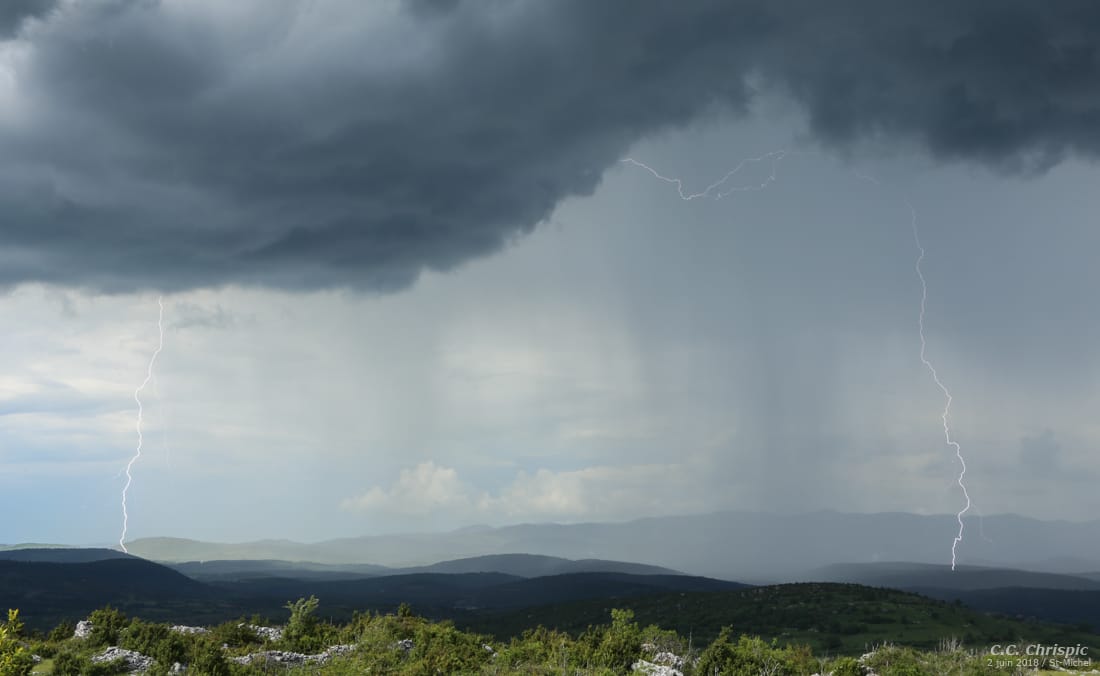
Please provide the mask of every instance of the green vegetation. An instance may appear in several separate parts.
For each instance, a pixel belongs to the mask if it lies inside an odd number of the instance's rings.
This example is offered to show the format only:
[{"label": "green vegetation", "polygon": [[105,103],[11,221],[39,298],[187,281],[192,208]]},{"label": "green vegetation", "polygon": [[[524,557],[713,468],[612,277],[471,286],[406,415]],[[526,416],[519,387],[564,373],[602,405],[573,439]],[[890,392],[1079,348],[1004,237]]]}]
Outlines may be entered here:
[{"label": "green vegetation", "polygon": [[[880,643],[872,650],[868,644],[847,655],[826,649],[818,653],[804,641],[762,637],[728,625],[707,641],[653,624],[641,625],[633,608],[611,608],[600,621],[573,632],[536,625],[504,640],[456,627],[452,620],[434,621],[416,615],[406,603],[393,614],[357,613],[342,626],[318,618],[319,599],[311,596],[286,604],[289,616],[279,640],[263,639],[244,618],[216,626],[205,633],[180,633],[163,624],[134,619],[109,606],[91,613],[93,628],[87,639],[72,638],[71,625],[60,626],[28,644],[17,611],[9,610],[7,622],[0,626],[0,676],[53,675],[101,676],[126,672],[125,662],[95,663],[91,659],[109,645],[138,652],[154,659],[149,676],[165,676],[176,662],[188,666],[187,673],[208,676],[240,676],[266,674],[349,676],[370,673],[406,675],[455,674],[501,675],[505,674],[599,676],[629,674],[640,660],[673,666],[692,676],[723,674],[731,676],[802,676],[831,672],[835,676],[915,676],[944,674],[1010,676],[1043,672],[1021,670],[1016,664],[991,664],[985,641],[967,642],[943,634],[932,649]],[[835,591],[859,592],[877,604],[869,609],[854,603],[844,607],[811,585],[746,591],[767,602],[758,608],[761,626],[805,625],[799,632],[832,622],[844,631],[847,625],[880,625],[889,621],[887,613],[899,611],[887,590],[833,586]],[[337,645],[347,646],[323,663],[284,666],[255,654],[275,650],[317,654]],[[953,612],[967,612],[947,604],[924,603],[950,625]],[[1008,639],[1026,645],[1016,631],[1024,625],[1015,625]],[[253,654],[251,664],[238,664],[232,658]],[[32,654],[47,658],[35,667]],[[1070,642],[1064,633],[1057,638],[1064,645]],[[650,610],[639,598],[630,601]]]},{"label": "green vegetation", "polygon": [[9,609],[6,622],[0,625],[0,676],[24,676],[30,673],[34,665],[32,654],[19,640],[23,630],[23,626],[18,616],[18,610]]},{"label": "green vegetation", "polygon": [[852,584],[804,583],[750,588],[726,592],[670,593],[615,599],[594,599],[505,612],[472,614],[455,620],[460,627],[504,639],[540,624],[577,635],[589,625],[606,622],[611,606],[632,610],[639,624],[655,624],[685,636],[692,635],[698,645],[715,641],[723,627],[730,626],[742,634],[809,646],[815,653],[860,655],[871,645],[893,642],[927,650],[935,649],[944,637],[957,637],[967,645],[978,647],[1027,639],[1035,642],[1094,645],[1100,644],[1100,638],[1086,626],[1068,626],[1020,620],[975,611],[960,604],[934,600],[912,593]]}]

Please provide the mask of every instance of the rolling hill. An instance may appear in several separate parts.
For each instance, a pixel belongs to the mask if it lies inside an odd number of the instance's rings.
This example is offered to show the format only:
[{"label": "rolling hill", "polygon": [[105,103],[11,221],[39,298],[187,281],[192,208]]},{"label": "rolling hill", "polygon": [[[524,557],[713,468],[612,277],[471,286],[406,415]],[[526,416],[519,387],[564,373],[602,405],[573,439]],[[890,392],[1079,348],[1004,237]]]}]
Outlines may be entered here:
[{"label": "rolling hill", "polygon": [[[519,552],[578,560],[634,561],[695,575],[762,583],[804,579],[807,572],[832,564],[889,561],[942,564],[950,560],[950,545],[957,528],[954,515],[929,516],[900,513],[852,514],[825,511],[803,514],[732,512],[640,519],[622,523],[532,524],[431,533],[355,537],[305,544],[282,540],[264,540],[235,544],[203,542],[173,538],[145,538],[128,543],[130,551],[152,560],[174,562],[246,559],[269,559],[343,565],[367,563],[394,568],[427,566],[439,561]],[[986,538],[968,536],[960,547],[961,563],[1066,574],[1069,561],[1080,570],[1100,570],[1100,521],[1074,522],[1037,520],[1014,515],[986,516],[981,525]]]},{"label": "rolling hill", "polygon": [[610,600],[599,598],[558,603],[520,609],[484,612],[456,618],[457,625],[504,638],[540,624],[576,634],[589,626],[607,622],[610,608],[632,609],[640,625],[656,624],[693,638],[703,644],[713,640],[723,626],[732,626],[738,632],[809,645],[817,652],[861,653],[869,646],[888,642],[934,649],[943,638],[956,637],[970,648],[987,649],[989,645],[1023,639],[1065,644],[1080,643],[1100,649],[1100,636],[1085,629],[992,615],[949,602],[930,599],[914,593],[849,584],[825,583],[798,583],[724,591],[693,593],[661,593]]},{"label": "rolling hill", "polygon": [[138,559],[138,557],[116,550],[103,548],[36,547],[18,548],[0,550],[0,561],[20,561],[66,563],[84,563],[114,559]]},{"label": "rolling hill", "polygon": [[644,575],[676,575],[681,573],[666,568],[626,562],[591,559],[573,560],[556,557],[521,554],[501,554],[446,561],[424,566],[393,568],[369,564],[327,564],[305,561],[259,560],[228,560],[192,561],[179,563],[165,562],[170,567],[197,580],[208,581],[229,581],[273,577],[319,580],[334,580],[418,573],[434,573],[449,574],[485,572],[530,577],[587,572],[602,572]]},{"label": "rolling hill", "polygon": [[898,562],[862,564],[835,564],[817,569],[806,574],[806,581],[843,582],[900,589],[931,588],[946,590],[968,590],[1010,588],[1059,589],[1066,590],[1100,590],[1100,581],[1085,577],[1002,568],[994,568],[974,566],[958,566],[955,571],[945,565],[921,564]]},{"label": "rolling hill", "polygon": [[413,573],[337,580],[278,577],[257,577],[228,581],[200,582],[159,564],[132,557],[71,563],[0,560],[0,607],[19,608],[28,627],[51,627],[63,619],[74,621],[84,617],[93,609],[108,605],[151,619],[188,623],[213,623],[255,613],[276,617],[285,615],[286,601],[314,595],[321,599],[324,617],[347,618],[356,610],[393,611],[400,603],[409,603],[428,616],[440,618],[475,609],[515,608],[566,600],[598,598],[621,598],[672,591],[710,591],[740,588],[735,583],[681,575],[635,575],[611,572],[572,573],[537,577],[524,577],[493,572],[467,573]]},{"label": "rolling hill", "polygon": [[573,573],[620,573],[632,575],[682,575],[679,571],[656,566],[620,561],[612,561],[597,559],[585,559],[575,560],[552,556],[525,554],[496,554],[445,561],[425,566],[398,569],[391,572],[410,573],[416,572],[447,573],[494,572],[523,577],[540,577]]},{"label": "rolling hill", "polygon": [[192,561],[177,563],[164,563],[169,567],[191,578],[202,581],[230,581],[272,577],[324,580],[355,579],[380,575],[393,574],[395,569],[369,564],[326,564],[304,561],[260,560],[212,560],[208,561]]}]

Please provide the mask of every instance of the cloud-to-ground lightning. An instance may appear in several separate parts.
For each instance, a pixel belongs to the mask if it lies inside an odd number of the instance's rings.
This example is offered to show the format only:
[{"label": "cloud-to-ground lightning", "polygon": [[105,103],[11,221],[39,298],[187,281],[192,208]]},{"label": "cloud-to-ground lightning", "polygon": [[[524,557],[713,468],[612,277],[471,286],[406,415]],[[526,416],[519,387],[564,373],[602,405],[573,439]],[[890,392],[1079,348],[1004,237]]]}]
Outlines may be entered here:
[{"label": "cloud-to-ground lightning", "polygon": [[951,569],[955,571],[957,559],[957,548],[963,537],[965,527],[963,517],[971,508],[971,500],[965,484],[966,464],[962,454],[960,445],[952,439],[949,421],[952,396],[941,380],[934,366],[926,355],[926,341],[924,331],[924,322],[927,298],[927,285],[921,266],[926,253],[920,241],[916,211],[911,204],[907,202],[911,217],[911,224],[914,241],[919,252],[915,264],[915,269],[921,285],[921,298],[918,325],[920,341],[920,360],[930,372],[934,381],[945,397],[945,404],[941,418],[943,423],[944,434],[946,443],[953,448],[960,465],[957,481],[965,499],[965,505],[957,514],[958,531],[952,543]]},{"label": "cloud-to-ground lightning", "polygon": [[[676,186],[679,197],[684,201],[688,201],[710,197],[719,199],[735,192],[750,192],[763,190],[777,180],[777,164],[790,154],[817,155],[815,151],[793,151],[781,149],[760,156],[744,159],[720,178],[700,192],[691,193],[685,192],[683,179],[666,176],[644,163],[629,157],[619,161],[644,169],[657,179]],[[965,484],[966,464],[959,444],[952,438],[949,420],[952,396],[926,354],[927,343],[924,331],[924,324],[927,302],[927,285],[921,265],[926,253],[919,236],[916,210],[910,201],[904,200],[910,214],[911,231],[918,253],[915,264],[915,270],[921,286],[921,297],[918,318],[918,331],[920,343],[920,360],[932,375],[932,379],[945,397],[945,405],[941,416],[946,444],[952,448],[960,465],[960,471],[956,480],[965,500],[965,505],[956,515],[958,531],[953,540],[951,550],[951,570],[956,570],[958,545],[963,541],[964,527],[963,517],[973,506]],[[760,183],[735,186],[722,190],[722,186],[749,164],[768,161],[772,163],[770,174]],[[854,171],[855,176],[879,186],[880,182],[873,177]]]},{"label": "cloud-to-ground lightning", "polygon": [[140,395],[153,377],[153,371],[156,360],[163,348],[164,340],[163,317],[164,311],[163,298],[158,298],[159,313],[158,318],[158,344],[149,361],[145,377],[141,384],[135,389],[134,398],[137,405],[137,415],[136,420],[137,442],[136,451],[125,467],[126,481],[123,488],[121,501],[123,521],[119,544],[122,551],[128,552],[125,543],[128,525],[127,495],[133,479],[132,468],[142,455],[143,437],[142,425],[143,421],[143,404]]}]

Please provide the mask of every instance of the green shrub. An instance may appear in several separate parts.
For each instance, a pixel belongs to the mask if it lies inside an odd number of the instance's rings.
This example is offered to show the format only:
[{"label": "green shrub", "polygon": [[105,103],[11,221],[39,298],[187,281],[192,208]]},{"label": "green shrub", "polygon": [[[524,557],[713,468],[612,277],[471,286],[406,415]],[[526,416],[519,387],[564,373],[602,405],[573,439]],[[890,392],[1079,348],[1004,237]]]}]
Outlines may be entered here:
[{"label": "green shrub", "polygon": [[75,652],[66,650],[59,653],[54,660],[53,672],[54,676],[111,676],[115,674],[125,673],[128,671],[125,660],[120,659],[104,663],[93,663],[87,655],[82,655]]},{"label": "green shrub", "polygon": [[609,668],[621,673],[630,673],[631,665],[640,657],[641,647],[641,631],[638,624],[634,622],[634,612],[629,609],[611,609],[612,622],[610,627],[604,634],[603,639],[596,652],[596,666]]},{"label": "green shrub", "polygon": [[34,641],[28,648],[30,652],[43,658],[52,658],[57,652],[58,647],[56,643],[44,641]]},{"label": "green shrub", "polygon": [[0,676],[25,676],[31,672],[34,664],[31,652],[18,640],[23,630],[23,624],[19,619],[17,609],[9,609],[7,621],[0,626]]},{"label": "green shrub", "polygon": [[[804,646],[779,647],[775,640],[769,643],[758,637],[742,636],[734,643],[732,629],[726,626],[715,641],[703,651],[694,670],[695,674],[722,674],[728,676],[756,676],[763,673],[779,676],[792,676],[812,673],[816,670],[817,662],[808,648]],[[833,676],[842,676],[841,672],[835,672]]]},{"label": "green shrub", "polygon": [[216,626],[211,630],[210,635],[218,644],[224,644],[232,648],[238,648],[248,646],[258,646],[264,642],[247,621],[242,618],[235,621],[226,622]]},{"label": "green shrub", "polygon": [[69,639],[74,635],[75,627],[73,623],[66,620],[61,622],[52,629],[47,636],[47,640],[54,643]]},{"label": "green shrub", "polygon": [[82,672],[83,661],[80,656],[71,650],[64,650],[59,652],[54,658],[53,673],[56,676],[80,676]]},{"label": "green shrub", "polygon": [[865,672],[863,668],[855,658],[849,657],[842,657],[833,661],[830,666],[830,670],[834,676],[863,676]]},{"label": "green shrub", "polygon": [[189,658],[189,672],[200,674],[204,676],[230,676],[232,672],[229,662],[219,644],[208,638],[204,637],[194,641]]},{"label": "green shrub", "polygon": [[335,639],[336,631],[329,625],[320,622],[315,614],[320,602],[314,595],[307,599],[301,598],[296,601],[288,603],[285,607],[291,611],[290,617],[284,629],[282,644],[290,650],[306,653],[316,653],[325,649],[330,638]]},{"label": "green shrub", "polygon": [[104,647],[118,644],[121,631],[129,625],[129,621],[124,614],[108,605],[104,608],[93,611],[88,618],[92,626],[87,641],[88,645],[94,647]]},{"label": "green shrub", "polygon": [[407,669],[412,673],[439,674],[455,674],[476,673],[488,661],[490,653],[482,648],[483,638],[474,634],[457,630],[450,621],[435,623],[423,621],[415,628],[412,638],[413,648],[408,655],[409,663]]},{"label": "green shrub", "polygon": [[921,676],[929,671],[921,663],[921,654],[910,648],[891,645],[877,647],[867,659],[863,665],[881,676]]},{"label": "green shrub", "polygon": [[573,639],[567,634],[540,626],[535,629],[525,630],[519,638],[513,638],[510,643],[499,651],[497,656],[492,662],[500,667],[520,671],[525,667],[536,665],[545,665],[565,669],[571,662],[575,649]]},{"label": "green shrub", "polygon": [[163,624],[148,623],[136,618],[119,632],[118,645],[123,648],[136,651],[146,655],[152,656],[155,648],[171,634],[169,627]]}]

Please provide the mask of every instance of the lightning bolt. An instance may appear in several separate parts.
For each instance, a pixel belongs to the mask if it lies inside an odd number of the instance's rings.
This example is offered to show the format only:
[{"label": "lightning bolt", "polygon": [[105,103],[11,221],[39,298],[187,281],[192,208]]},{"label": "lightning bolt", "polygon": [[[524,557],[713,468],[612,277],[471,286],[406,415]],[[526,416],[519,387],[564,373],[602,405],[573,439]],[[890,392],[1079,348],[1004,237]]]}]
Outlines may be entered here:
[{"label": "lightning bolt", "polygon": [[138,408],[136,423],[136,428],[138,440],[135,453],[131,458],[125,468],[126,481],[122,491],[121,501],[123,521],[119,544],[123,552],[129,553],[124,543],[128,527],[128,520],[127,501],[128,491],[132,483],[132,468],[142,454],[143,438],[142,426],[143,420],[143,406],[140,395],[153,377],[153,369],[157,358],[163,349],[164,339],[163,321],[164,307],[162,297],[158,297],[158,323],[159,343],[148,364],[146,376],[140,385],[135,389],[134,398]]},{"label": "lightning bolt", "polygon": [[[686,193],[682,179],[663,175],[648,165],[629,157],[619,161],[644,169],[657,179],[676,186],[679,196],[684,202],[709,197],[720,199],[732,193],[761,191],[777,180],[777,167],[779,162],[789,155],[818,155],[816,151],[795,151],[780,149],[760,156],[744,159],[719,179],[713,182],[700,192]],[[910,201],[904,200],[911,217],[911,229],[918,253],[915,264],[915,270],[921,286],[921,297],[918,324],[920,344],[920,360],[932,375],[933,380],[945,397],[945,405],[941,416],[946,444],[953,448],[960,467],[957,482],[967,503],[957,514],[958,531],[953,540],[951,552],[951,570],[956,570],[958,544],[962,542],[965,527],[963,517],[973,506],[965,484],[966,464],[959,444],[952,439],[949,420],[952,396],[941,380],[933,364],[926,356],[926,340],[924,332],[924,323],[927,301],[927,284],[921,266],[926,253],[920,241],[916,210]],[[771,172],[761,183],[735,186],[722,191],[721,187],[748,165],[771,160],[772,165]],[[854,171],[855,175],[880,187],[880,182],[873,177]]]},{"label": "lightning bolt", "polygon": [[935,368],[926,355],[926,341],[924,331],[924,319],[926,311],[927,293],[927,284],[920,265],[925,257],[925,250],[920,242],[916,211],[911,203],[907,203],[911,217],[911,225],[914,241],[919,252],[915,264],[915,269],[921,285],[921,293],[920,312],[918,316],[918,325],[920,341],[920,360],[931,374],[934,382],[944,395],[945,405],[941,416],[946,444],[954,449],[960,468],[957,478],[957,483],[961,490],[966,504],[957,514],[958,531],[953,540],[951,566],[952,572],[956,568],[958,544],[962,542],[965,527],[963,517],[971,508],[972,504],[964,479],[966,472],[966,464],[962,454],[960,445],[952,439],[949,421],[952,396],[939,377]]},{"label": "lightning bolt", "polygon": [[[744,159],[719,179],[710,184],[702,192],[692,193],[685,193],[682,179],[665,176],[646,164],[629,157],[622,159],[619,163],[626,163],[644,169],[659,180],[675,185],[680,198],[685,201],[690,201],[713,196],[714,199],[720,199],[736,192],[752,192],[764,190],[772,183],[777,180],[778,163],[788,155],[805,154],[817,154],[811,151],[794,151],[782,149],[767,153],[763,155]],[[725,192],[718,189],[729,181],[748,165],[771,160],[771,172],[763,181],[757,184],[752,184],[729,187]]]}]

